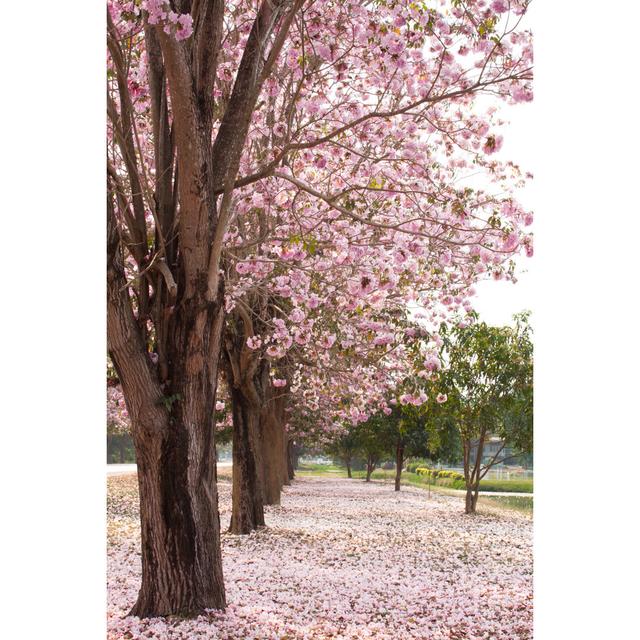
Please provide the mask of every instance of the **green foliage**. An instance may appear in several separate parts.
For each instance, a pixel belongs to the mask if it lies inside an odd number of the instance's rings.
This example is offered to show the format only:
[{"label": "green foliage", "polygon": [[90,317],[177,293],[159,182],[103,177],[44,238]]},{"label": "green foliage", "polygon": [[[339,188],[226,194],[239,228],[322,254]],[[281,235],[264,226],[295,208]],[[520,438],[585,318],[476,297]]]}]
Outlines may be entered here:
[{"label": "green foliage", "polygon": [[420,467],[414,471],[419,475],[429,477],[433,479],[447,479],[464,481],[464,475],[454,471],[433,469]]},{"label": "green foliage", "polygon": [[179,393],[177,393],[170,396],[163,396],[159,401],[164,405],[167,410],[171,410],[172,406],[175,402],[180,400],[181,397]]},{"label": "green foliage", "polygon": [[358,425],[354,430],[356,449],[359,455],[365,458],[370,458],[376,461],[392,456],[396,441],[396,434],[392,422],[383,414],[379,414],[372,417],[364,423]]},{"label": "green foliage", "polygon": [[489,480],[483,479],[480,483],[480,490],[483,491],[506,492],[523,493],[533,493],[533,479],[520,479],[498,480]]},{"label": "green foliage", "polygon": [[107,434],[107,463],[111,464],[126,463],[136,463],[134,444],[129,434]]},{"label": "green foliage", "polygon": [[427,467],[433,462],[423,458],[418,459],[413,459],[408,462],[405,466],[405,471],[412,473],[416,473],[417,468],[423,467]]},{"label": "green foliage", "polygon": [[495,327],[479,322],[452,328],[442,327],[444,357],[448,365],[438,381],[440,391],[447,394],[448,399],[444,404],[431,403],[429,417],[433,425],[441,429],[443,424],[454,423],[463,441],[469,443],[489,434],[498,436],[520,452],[531,452],[533,442],[533,373],[531,329],[528,323],[528,312],[515,316],[515,326]]}]

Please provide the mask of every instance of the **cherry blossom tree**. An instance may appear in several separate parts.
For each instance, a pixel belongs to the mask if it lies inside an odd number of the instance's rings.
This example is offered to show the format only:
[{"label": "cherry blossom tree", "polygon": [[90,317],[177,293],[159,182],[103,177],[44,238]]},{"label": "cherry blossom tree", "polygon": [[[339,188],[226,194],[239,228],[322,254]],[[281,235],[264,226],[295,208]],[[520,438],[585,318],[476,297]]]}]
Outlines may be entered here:
[{"label": "cherry blossom tree", "polygon": [[[472,284],[480,277],[513,278],[511,256],[520,251],[531,254],[530,215],[516,201],[513,190],[526,178],[514,164],[495,159],[502,143],[497,105],[531,99],[531,35],[519,26],[528,2],[492,3],[451,0],[434,4],[348,0],[265,0],[258,2],[211,0],[112,0],[108,15],[107,299],[109,352],[122,386],[138,461],[142,531],[142,587],[132,613],[141,616],[196,613],[225,605],[215,473],[215,403],[220,361],[228,384],[240,453],[255,477],[239,484],[255,506],[255,522],[260,523],[260,451],[253,434],[263,407],[275,407],[271,392],[284,383],[316,412],[320,386],[332,374],[317,365],[326,363],[317,350],[345,350],[356,363],[350,372],[333,374],[332,393],[348,398],[337,411],[357,423],[367,419],[370,406],[384,402],[381,376],[365,355],[373,346],[392,351],[394,339],[385,313],[412,303],[422,305],[432,322],[468,305]],[[301,352],[285,359],[287,375],[278,373],[278,363],[295,343]],[[470,186],[471,173],[485,177],[482,189]],[[305,349],[317,351],[309,372],[299,366],[309,362]],[[344,319],[334,330],[335,313]]]},{"label": "cherry blossom tree", "polygon": [[[224,283],[220,276],[221,251],[230,201],[251,119],[263,84],[268,77],[302,1],[264,1],[252,12],[242,46],[224,42],[225,2],[190,2],[146,1],[141,15],[135,2],[111,3],[108,15],[109,84],[108,103],[110,144],[107,170],[108,250],[108,348],[122,385],[131,419],[138,464],[141,503],[143,576],[139,598],[131,613],[138,615],[192,614],[225,605],[217,508],[213,427],[215,398],[224,309]],[[224,48],[242,50],[233,89],[226,105],[215,99],[215,87]],[[134,102],[137,92],[144,94],[146,104]],[[158,360],[157,367],[149,355],[150,345]]]}]

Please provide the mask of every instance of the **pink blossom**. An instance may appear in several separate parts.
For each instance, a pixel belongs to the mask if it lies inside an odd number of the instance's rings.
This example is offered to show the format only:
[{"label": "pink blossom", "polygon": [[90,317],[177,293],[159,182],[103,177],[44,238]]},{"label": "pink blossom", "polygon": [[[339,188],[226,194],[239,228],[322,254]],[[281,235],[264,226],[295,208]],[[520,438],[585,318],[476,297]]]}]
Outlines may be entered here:
[{"label": "pink blossom", "polygon": [[435,371],[441,369],[441,363],[439,358],[435,354],[431,354],[427,356],[424,362],[425,368],[429,371]]},{"label": "pink blossom", "polygon": [[272,381],[272,385],[275,387],[284,387],[288,384],[286,379],[282,379],[274,378]]},{"label": "pink blossom", "polygon": [[326,349],[330,349],[336,341],[336,335],[334,334],[324,334],[320,341],[320,345],[324,348]]},{"label": "pink blossom", "polygon": [[436,396],[436,402],[441,404],[447,401],[448,398],[447,395],[448,394],[440,393]]},{"label": "pink blossom", "polygon": [[192,18],[190,14],[182,14],[178,19],[178,28],[175,36],[178,41],[187,39],[192,35],[193,29],[193,22]]},{"label": "pink blossom", "polygon": [[255,350],[261,347],[262,343],[261,337],[257,336],[252,336],[248,338],[247,339],[246,344],[249,349]]},{"label": "pink blossom", "polygon": [[483,151],[489,155],[497,152],[501,149],[503,142],[503,137],[500,135],[490,135],[486,140],[483,146]]}]

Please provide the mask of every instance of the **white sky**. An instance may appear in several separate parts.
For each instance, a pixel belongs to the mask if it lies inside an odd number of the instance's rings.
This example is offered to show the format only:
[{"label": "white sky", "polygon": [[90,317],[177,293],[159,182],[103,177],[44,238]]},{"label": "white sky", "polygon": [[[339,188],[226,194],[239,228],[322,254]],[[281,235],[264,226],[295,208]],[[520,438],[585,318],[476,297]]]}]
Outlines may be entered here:
[{"label": "white sky", "polygon": [[[482,320],[493,325],[511,324],[513,314],[527,309],[533,311],[532,323],[535,319],[533,274],[535,259],[535,236],[534,238],[534,258],[527,258],[523,255],[516,260],[518,283],[491,280],[480,282],[475,286],[477,293],[472,301]],[[534,137],[536,135],[533,103],[523,103],[513,106],[504,106],[500,111],[501,117],[510,121],[510,125],[504,127],[502,133],[504,137],[503,147],[496,157],[502,159],[509,159],[520,165],[523,170],[535,173],[534,160]],[[517,192],[516,196],[525,208],[535,211],[532,192],[535,187],[530,181],[527,187]],[[535,224],[529,229],[535,229]]]}]

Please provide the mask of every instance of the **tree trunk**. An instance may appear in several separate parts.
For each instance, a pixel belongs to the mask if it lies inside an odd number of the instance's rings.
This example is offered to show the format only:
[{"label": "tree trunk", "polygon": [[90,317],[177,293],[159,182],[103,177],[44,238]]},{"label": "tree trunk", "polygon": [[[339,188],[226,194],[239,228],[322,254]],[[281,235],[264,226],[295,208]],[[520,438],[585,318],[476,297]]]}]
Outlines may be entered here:
[{"label": "tree trunk", "polygon": [[230,385],[232,404],[233,433],[232,514],[229,532],[235,534],[247,534],[259,527],[265,525],[263,503],[261,459],[259,436],[259,407],[249,400],[240,389]]},{"label": "tree trunk", "polygon": [[294,464],[294,455],[295,455],[294,451],[295,447],[292,440],[288,440],[287,448],[288,450],[287,460],[287,464],[288,474],[289,480],[293,480],[295,476],[294,469],[298,464]]},{"label": "tree trunk", "polygon": [[[266,55],[275,61],[281,44],[266,54],[274,39],[282,44],[300,2],[281,20],[285,2],[262,2],[248,37],[221,125],[212,146],[213,95],[225,4],[219,2],[203,10],[194,27],[193,42],[186,48],[158,26],[145,26],[153,130],[155,187],[152,202],[145,202],[134,141],[131,98],[127,90],[128,79],[117,32],[108,14],[107,42],[119,90],[120,114],[115,102],[109,101],[109,115],[126,170],[130,195],[125,194],[117,171],[108,162],[107,273],[108,351],[120,379],[130,418],[137,463],[140,494],[142,585],[132,614],[139,616],[190,615],[226,605],[221,562],[213,419],[224,315],[224,282],[219,270],[230,205],[230,189],[236,179],[251,119],[263,83],[272,71]],[[125,279],[124,261],[132,256],[139,270],[135,282]],[[151,244],[146,217],[155,203],[155,238]],[[245,441],[249,432],[250,419],[241,432]],[[218,211],[216,194],[224,194]],[[135,289],[135,305],[129,290]],[[157,365],[149,356],[152,348]]]},{"label": "tree trunk", "polygon": [[371,475],[373,471],[375,468],[376,464],[372,456],[368,456],[367,461],[366,477],[365,481],[368,482],[370,481]]},{"label": "tree trunk", "polygon": [[404,458],[404,443],[399,440],[396,447],[396,464],[395,487],[395,491],[400,491],[401,477]]},{"label": "tree trunk", "polygon": [[261,435],[261,413],[265,403],[265,395],[269,382],[268,363],[246,345],[247,338],[253,334],[254,325],[251,318],[245,314],[239,313],[228,317],[224,337],[223,367],[231,397],[233,429],[232,517],[229,531],[234,534],[247,534],[259,527],[264,526],[263,449],[264,444]]},{"label": "tree trunk", "polygon": [[465,501],[465,514],[476,514],[476,506],[478,498],[478,486],[473,487],[467,487]]},{"label": "tree trunk", "polygon": [[293,470],[297,470],[299,466],[299,463],[300,451],[298,447],[294,442],[292,445],[292,460]]},{"label": "tree trunk", "polygon": [[351,459],[350,457],[346,459],[347,474],[348,478],[352,478]]},{"label": "tree trunk", "polygon": [[282,482],[283,486],[290,486],[294,476],[294,470],[291,461],[290,442],[283,424],[283,429],[282,433],[283,437],[282,442],[283,446],[282,455]]},{"label": "tree trunk", "polygon": [[284,456],[285,447],[283,426],[279,419],[279,403],[280,399],[272,390],[270,398],[263,407],[260,414],[260,430],[262,443],[264,504],[269,505],[275,505],[280,504],[281,494],[281,489],[284,483],[285,472],[284,465],[285,461]]},{"label": "tree trunk", "polygon": [[223,293],[221,288],[214,302],[206,301],[200,289],[193,298],[183,298],[180,303],[180,312],[172,316],[170,338],[165,345],[171,376],[161,383],[158,370],[149,357],[141,325],[134,314],[122,266],[122,253],[115,245],[113,234],[113,212],[109,210],[107,284],[107,310],[108,350],[121,382],[130,418],[137,465],[140,500],[142,581],[138,598],[130,614],[142,617],[173,615],[196,615],[208,608],[224,608],[225,600],[220,545],[220,525],[217,504],[217,488],[215,480],[214,409],[223,320]]},{"label": "tree trunk", "polygon": [[472,448],[474,445],[473,441],[469,439],[464,442],[464,471],[466,487],[465,510],[465,514],[475,514],[478,496],[483,453],[486,436],[486,428],[482,427],[480,430],[480,435],[475,446],[475,461],[473,461],[473,469],[471,465]]}]

